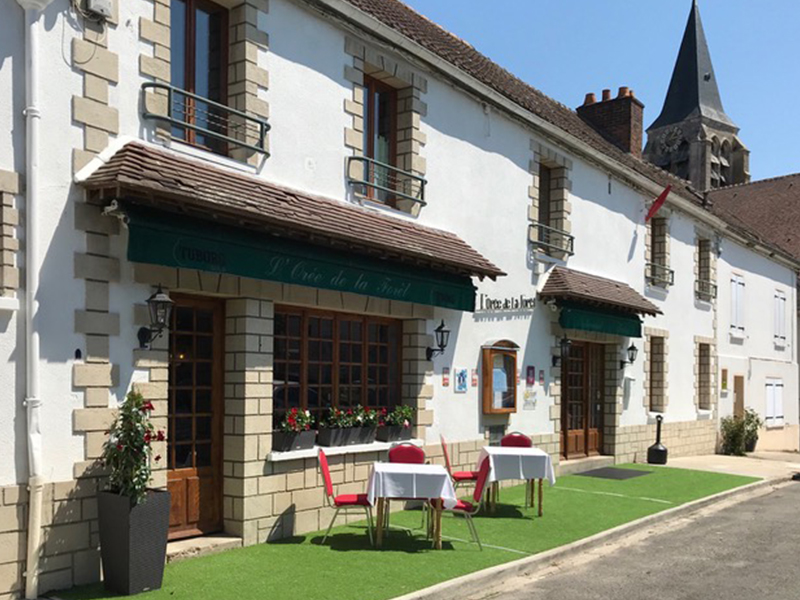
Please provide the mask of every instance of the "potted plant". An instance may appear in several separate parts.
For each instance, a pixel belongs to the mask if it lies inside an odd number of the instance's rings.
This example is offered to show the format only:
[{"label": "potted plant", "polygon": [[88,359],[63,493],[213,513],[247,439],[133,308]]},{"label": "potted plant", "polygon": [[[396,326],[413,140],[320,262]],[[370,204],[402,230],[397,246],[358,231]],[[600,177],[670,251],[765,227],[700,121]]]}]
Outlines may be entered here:
[{"label": "potted plant", "polygon": [[744,419],[733,416],[728,416],[721,419],[721,434],[722,440],[721,449],[722,453],[727,455],[742,456],[745,454],[744,427]]},{"label": "potted plant", "polygon": [[368,407],[358,406],[354,412],[356,429],[355,434],[351,439],[350,443],[368,444],[374,442],[376,438],[376,433],[379,420],[379,415],[377,411],[373,410]]},{"label": "potted plant", "polygon": [[763,422],[760,418],[757,412],[750,408],[745,410],[744,421],[744,452],[754,452],[757,443],[759,431],[763,425]]},{"label": "potted plant", "polygon": [[316,436],[316,431],[312,430],[311,427],[313,420],[309,411],[296,408],[291,408],[286,414],[278,430],[273,431],[272,438],[272,447],[273,451],[285,452],[293,450],[300,450],[313,448]]},{"label": "potted plant", "polygon": [[320,446],[341,446],[348,445],[352,434],[354,418],[352,409],[342,410],[335,407],[330,407],[326,415],[320,422],[320,426],[318,431],[317,442]]},{"label": "potted plant", "polygon": [[137,392],[129,392],[122,404],[118,414],[108,431],[109,437],[103,448],[103,462],[110,472],[107,490],[99,492],[98,501],[100,545],[105,588],[112,592],[128,595],[161,588],[165,562],[170,510],[170,495],[168,491],[150,489],[152,461],[159,462],[161,455],[152,457],[152,441],[165,441],[164,431],[156,431],[149,418],[154,406]]},{"label": "potted plant", "polygon": [[412,425],[414,414],[414,408],[406,405],[397,405],[389,414],[384,408],[381,412],[381,422],[377,432],[377,439],[381,441],[392,442],[390,441],[411,440]]}]

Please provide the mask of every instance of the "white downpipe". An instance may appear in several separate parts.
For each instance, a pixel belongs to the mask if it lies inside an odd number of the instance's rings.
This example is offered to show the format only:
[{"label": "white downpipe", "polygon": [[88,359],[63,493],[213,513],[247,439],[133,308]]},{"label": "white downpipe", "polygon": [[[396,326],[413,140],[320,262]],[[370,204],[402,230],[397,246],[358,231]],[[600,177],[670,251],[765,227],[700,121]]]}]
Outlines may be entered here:
[{"label": "white downpipe", "polygon": [[39,162],[39,126],[41,116],[39,106],[39,12],[49,4],[49,0],[17,0],[25,10],[26,32],[26,191],[25,214],[26,218],[25,270],[26,274],[25,301],[26,351],[26,399],[29,478],[29,512],[27,542],[25,598],[32,600],[38,598],[39,567],[44,479],[42,475],[42,444],[40,426],[40,410],[41,404],[39,382],[40,339],[34,319],[38,310],[39,266],[38,208],[40,183]]}]

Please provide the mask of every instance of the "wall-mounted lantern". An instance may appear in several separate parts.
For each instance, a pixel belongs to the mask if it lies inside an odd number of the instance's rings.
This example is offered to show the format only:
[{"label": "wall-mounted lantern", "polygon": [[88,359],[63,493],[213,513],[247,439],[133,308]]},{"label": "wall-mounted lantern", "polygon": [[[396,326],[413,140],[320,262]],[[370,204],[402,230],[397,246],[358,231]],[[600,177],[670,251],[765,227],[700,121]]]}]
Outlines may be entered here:
[{"label": "wall-mounted lantern", "polygon": [[434,331],[437,348],[428,347],[426,352],[427,360],[431,361],[433,357],[444,352],[449,342],[450,330],[446,328],[443,319],[439,326]]},{"label": "wall-mounted lantern", "polygon": [[620,360],[620,369],[624,369],[627,364],[633,364],[636,360],[638,353],[638,348],[632,343],[627,349],[627,360]]},{"label": "wall-mounted lantern", "polygon": [[172,310],[174,303],[166,292],[163,291],[159,283],[158,290],[147,299],[147,303],[150,316],[150,326],[140,328],[137,334],[140,349],[146,349],[151,342],[162,334],[169,324]]},{"label": "wall-mounted lantern", "polygon": [[569,351],[572,343],[565,335],[560,341],[559,345],[560,347],[560,354],[552,356],[552,367],[559,367],[563,364],[563,359],[569,355]]}]

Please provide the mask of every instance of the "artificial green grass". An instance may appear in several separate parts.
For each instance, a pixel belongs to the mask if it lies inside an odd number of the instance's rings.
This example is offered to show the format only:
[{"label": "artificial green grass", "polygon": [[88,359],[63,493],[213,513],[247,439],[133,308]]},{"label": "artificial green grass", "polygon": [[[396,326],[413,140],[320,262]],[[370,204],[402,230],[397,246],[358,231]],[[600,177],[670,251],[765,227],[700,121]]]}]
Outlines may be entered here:
[{"label": "artificial green grass", "polygon": [[[167,565],[162,589],[140,595],[141,600],[234,598],[238,600],[384,600],[492,566],[557,547],[674,506],[757,481],[749,477],[640,465],[624,466],[652,472],[648,475],[623,481],[599,479],[574,475],[561,477],[552,489],[545,484],[543,517],[539,518],[534,509],[523,509],[524,485],[503,489],[495,515],[480,513],[474,520],[484,547],[482,553],[470,539],[464,520],[446,512],[443,522],[444,548],[440,551],[432,550],[420,527],[420,511],[409,511],[391,514],[392,529],[379,550],[370,547],[363,522],[334,528],[324,547],[320,544],[322,533],[314,533]],[[65,600],[97,600],[111,597],[99,583],[56,594]]]}]

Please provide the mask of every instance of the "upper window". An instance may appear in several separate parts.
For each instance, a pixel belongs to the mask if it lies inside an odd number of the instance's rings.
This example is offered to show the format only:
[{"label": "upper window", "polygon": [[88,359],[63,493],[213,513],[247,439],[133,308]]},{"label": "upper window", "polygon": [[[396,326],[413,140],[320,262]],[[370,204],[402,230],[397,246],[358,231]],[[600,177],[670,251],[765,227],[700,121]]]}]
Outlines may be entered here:
[{"label": "upper window", "polygon": [[714,281],[712,266],[713,254],[711,239],[699,239],[697,247],[697,277],[695,289],[696,295],[700,300],[710,301],[717,297],[717,287]]},{"label": "upper window", "polygon": [[674,282],[674,272],[669,266],[670,261],[669,250],[669,219],[666,217],[655,217],[650,220],[650,245],[649,249],[650,261],[647,265],[647,279],[650,284],[662,287],[666,287],[671,286]]},{"label": "upper window", "polygon": [[361,405],[372,409],[391,408],[400,402],[400,389],[401,326],[399,321],[341,313],[332,313],[283,307],[275,310],[273,390],[274,422],[279,423],[283,420],[286,410],[295,407],[309,410],[316,419],[321,418],[328,407],[346,408]]},{"label": "upper window", "polygon": [[739,275],[731,275],[731,321],[730,330],[732,335],[739,337],[743,337],[745,332],[744,313],[744,305],[745,283],[744,278]]},{"label": "upper window", "polygon": [[787,302],[786,295],[783,291],[776,290],[774,296],[774,343],[778,346],[784,347],[787,341],[786,320],[786,310]]},{"label": "upper window", "polygon": [[365,179],[374,183],[374,187],[367,187],[366,196],[375,201],[394,205],[395,199],[393,191],[397,190],[400,183],[396,172],[397,144],[397,89],[369,76],[364,76],[364,104],[365,108],[364,121],[364,156],[372,160],[364,166],[370,171],[365,174]]},{"label": "upper window", "polygon": [[227,50],[228,10],[206,0],[171,0],[171,54],[170,58],[172,86],[190,94],[175,92],[172,100],[175,117],[190,126],[173,126],[172,137],[221,153],[227,152],[224,141],[201,132],[205,130],[224,135],[228,127],[228,120],[225,114],[207,100],[220,104],[227,104]]}]

